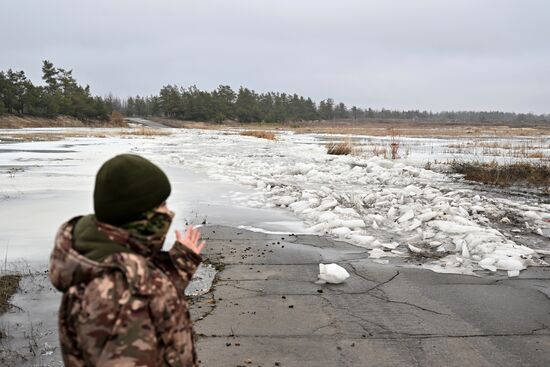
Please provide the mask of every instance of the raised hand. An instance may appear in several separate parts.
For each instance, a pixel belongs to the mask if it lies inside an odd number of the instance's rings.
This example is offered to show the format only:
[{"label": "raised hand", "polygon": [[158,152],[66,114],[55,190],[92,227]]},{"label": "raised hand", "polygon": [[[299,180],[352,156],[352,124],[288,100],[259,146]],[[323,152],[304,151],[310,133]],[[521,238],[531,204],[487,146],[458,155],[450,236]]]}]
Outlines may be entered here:
[{"label": "raised hand", "polygon": [[195,226],[190,225],[187,230],[184,237],[179,230],[175,230],[176,236],[176,240],[183,245],[198,255],[206,245],[205,241],[198,243],[201,235],[199,230],[194,227]]}]

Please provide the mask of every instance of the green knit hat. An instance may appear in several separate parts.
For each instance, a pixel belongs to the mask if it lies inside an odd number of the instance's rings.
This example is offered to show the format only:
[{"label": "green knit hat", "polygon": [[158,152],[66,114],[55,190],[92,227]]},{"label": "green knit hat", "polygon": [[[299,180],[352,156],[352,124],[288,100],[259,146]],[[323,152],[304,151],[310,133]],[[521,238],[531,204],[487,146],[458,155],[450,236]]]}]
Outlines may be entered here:
[{"label": "green knit hat", "polygon": [[166,200],[170,194],[171,188],[168,178],[160,168],[145,158],[131,154],[123,154],[114,157],[103,164],[97,173],[94,192],[94,208],[96,217],[100,221],[115,225],[120,225],[138,219],[142,213],[158,206]]}]

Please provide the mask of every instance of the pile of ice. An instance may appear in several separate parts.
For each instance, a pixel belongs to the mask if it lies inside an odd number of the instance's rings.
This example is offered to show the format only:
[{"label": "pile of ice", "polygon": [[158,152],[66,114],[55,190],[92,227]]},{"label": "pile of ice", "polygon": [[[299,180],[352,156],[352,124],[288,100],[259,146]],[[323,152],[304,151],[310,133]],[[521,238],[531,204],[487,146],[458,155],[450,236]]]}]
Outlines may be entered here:
[{"label": "pile of ice", "polygon": [[[305,173],[309,182],[318,182],[320,186],[316,189],[308,189],[289,195],[277,196],[272,200],[278,205],[287,206],[300,216],[315,224],[311,229],[316,232],[330,234],[347,240],[357,245],[371,249],[370,256],[374,258],[394,256],[407,256],[409,252],[422,254],[426,257],[437,257],[438,253],[445,255],[438,260],[424,266],[436,271],[445,272],[471,273],[477,266],[491,271],[506,270],[512,277],[528,266],[544,265],[534,250],[517,244],[492,227],[484,214],[487,210],[493,213],[498,209],[496,205],[468,190],[443,192],[438,188],[444,179],[438,173],[372,157],[344,172],[332,175],[327,171],[324,176],[316,167]],[[522,212],[534,226],[543,224],[542,220],[550,217],[538,208],[530,208]],[[330,185],[331,180],[346,180],[349,185],[359,184],[366,189],[349,191],[335,190]],[[385,233],[396,234],[390,241]]]},{"label": "pile of ice", "polygon": [[157,142],[149,147],[174,162],[206,170],[210,176],[239,183],[257,188],[257,194],[246,199],[250,206],[288,208],[310,225],[312,232],[331,235],[369,249],[371,258],[403,257],[418,256],[424,260],[424,267],[440,272],[469,273],[481,269],[492,271],[503,270],[513,277],[528,266],[547,265],[533,249],[517,244],[498,230],[494,218],[499,218],[505,224],[511,215],[519,226],[516,230],[542,234],[543,229],[550,229],[550,205],[539,203],[528,204],[517,199],[501,199],[480,195],[444,175],[402,162],[373,157],[328,156],[323,146],[303,139],[294,139],[292,135],[284,135],[276,142],[219,132],[188,131],[170,136],[170,145],[159,147]]}]

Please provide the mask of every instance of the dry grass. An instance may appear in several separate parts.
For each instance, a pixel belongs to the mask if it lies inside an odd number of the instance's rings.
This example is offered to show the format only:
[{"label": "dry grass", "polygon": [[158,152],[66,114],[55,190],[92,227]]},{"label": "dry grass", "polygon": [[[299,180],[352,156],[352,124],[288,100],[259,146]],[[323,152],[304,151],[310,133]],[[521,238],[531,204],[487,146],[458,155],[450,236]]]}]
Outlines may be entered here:
[{"label": "dry grass", "polygon": [[394,130],[396,129],[391,129],[390,132],[391,140],[390,144],[391,154],[391,158],[394,160],[398,158],[399,151],[400,145],[400,141],[399,134]]},{"label": "dry grass", "polygon": [[148,127],[142,126],[140,127],[128,130],[124,130],[113,132],[109,132],[110,135],[127,136],[164,136],[169,135],[171,134],[167,131],[160,129],[146,128]]},{"label": "dry grass", "polygon": [[528,157],[531,158],[536,158],[540,159],[545,158],[545,156],[543,152],[537,151],[535,152],[528,153]]},{"label": "dry grass", "polygon": [[163,136],[170,135],[170,133],[161,129],[156,129],[141,127],[137,128],[120,130],[122,129],[94,129],[74,131],[68,130],[64,131],[42,132],[27,132],[4,134],[0,134],[0,140],[4,141],[17,142],[53,141],[61,140],[71,138],[106,138],[115,136],[130,137],[134,136],[145,137]]},{"label": "dry grass", "polygon": [[493,125],[485,126],[479,125],[438,123],[428,122],[407,122],[387,120],[383,121],[347,122],[326,122],[304,123],[292,125],[281,125],[287,129],[292,130],[298,133],[317,133],[340,134],[382,136],[389,136],[393,134],[403,137],[490,137],[530,136],[550,135],[550,127],[546,126],[527,127],[515,126],[499,126]]},{"label": "dry grass", "polygon": [[4,141],[17,142],[49,141],[53,141],[62,140],[68,138],[93,137],[97,137],[104,138],[108,136],[104,131],[100,132],[68,131],[64,131],[62,132],[56,132],[50,133],[46,132],[42,133],[43,132],[20,133],[7,135],[3,134],[0,135],[0,140]]},{"label": "dry grass", "polygon": [[464,174],[464,178],[468,180],[480,182],[491,185],[503,186],[518,185],[523,185],[539,187],[550,187],[550,165],[542,162],[537,163],[529,162],[517,162],[506,164],[500,164],[495,161],[489,163],[475,162],[465,162],[453,161],[450,168],[457,173]]},{"label": "dry grass", "polygon": [[273,132],[264,130],[247,130],[249,131],[244,131],[240,133],[240,135],[245,136],[249,136],[270,140],[277,140],[276,136]]},{"label": "dry grass", "polygon": [[357,151],[356,150],[353,143],[352,143],[351,139],[347,139],[347,140],[340,142],[332,142],[326,145],[327,150],[327,154],[334,155],[348,155],[353,154]]},{"label": "dry grass", "polygon": [[[148,117],[148,120],[160,123],[169,127],[175,128],[194,129],[218,130],[222,130],[230,125],[215,123],[203,122],[189,121],[179,120],[170,118],[156,117]],[[231,126],[237,126],[240,124],[236,123]]]},{"label": "dry grass", "polygon": [[110,121],[92,120],[82,121],[72,117],[66,116],[59,116],[56,118],[46,118],[27,116],[3,115],[0,118],[0,129],[38,128],[45,127],[124,127],[128,125],[123,121],[112,122]]},{"label": "dry grass", "polygon": [[16,293],[21,277],[20,275],[0,275],[0,315],[7,311],[9,307],[9,299]]},{"label": "dry grass", "polygon": [[222,123],[196,122],[154,117],[150,120],[159,122],[171,127],[182,128],[190,128],[222,130],[232,128],[239,128],[251,130],[289,130],[298,133],[318,133],[377,136],[389,136],[393,132],[397,135],[403,137],[484,137],[534,136],[550,135],[550,125],[535,125],[531,126],[521,125],[508,126],[503,124],[459,123],[393,120],[337,121],[294,122],[282,123],[240,123],[236,121],[226,121]]},{"label": "dry grass", "polygon": [[115,126],[127,126],[127,125],[124,121],[124,117],[121,113],[117,111],[113,111],[110,117],[110,122]]}]

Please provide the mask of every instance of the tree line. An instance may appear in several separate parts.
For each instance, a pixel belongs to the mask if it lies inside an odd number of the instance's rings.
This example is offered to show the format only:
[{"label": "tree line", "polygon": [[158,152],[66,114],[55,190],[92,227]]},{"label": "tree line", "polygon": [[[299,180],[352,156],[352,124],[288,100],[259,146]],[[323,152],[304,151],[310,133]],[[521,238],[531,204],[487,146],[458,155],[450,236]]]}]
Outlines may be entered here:
[{"label": "tree line", "polygon": [[186,88],[175,85],[166,85],[160,90],[159,94],[146,97],[137,96],[122,100],[114,98],[114,103],[126,116],[152,116],[167,117],[184,120],[218,122],[229,120],[235,120],[241,122],[283,122],[306,121],[349,120],[363,121],[368,120],[405,120],[435,122],[498,122],[511,123],[528,122],[532,123],[550,122],[550,114],[517,113],[494,111],[448,111],[438,112],[415,110],[404,111],[384,109],[378,110],[354,106],[348,107],[343,102],[336,103],[331,97],[316,103],[312,99],[293,94],[269,92],[259,93],[241,86],[237,92],[225,84],[210,92],[201,90],[194,86]]},{"label": "tree line", "polygon": [[14,71],[10,69],[6,71],[0,71],[0,114],[5,113],[46,117],[55,117],[59,115],[73,116],[78,119],[107,119],[112,111],[112,107],[103,98],[91,95],[89,86],[80,86],[72,75],[72,70],[66,70],[62,68],[57,68],[47,60],[42,63],[42,78],[44,85],[35,85],[27,77],[24,71]]},{"label": "tree line", "polygon": [[42,68],[43,85],[36,86],[28,79],[23,71],[0,71],[0,114],[5,113],[50,117],[61,115],[73,116],[79,119],[107,119],[114,110],[128,116],[155,116],[194,121],[219,122],[232,120],[244,123],[255,122],[266,122],[270,123],[304,121],[351,120],[402,120],[468,122],[550,122],[550,114],[522,114],[494,111],[457,111],[437,112],[414,110],[403,111],[383,109],[379,110],[354,106],[348,107],[343,102],[336,103],[333,99],[328,98],[317,103],[310,98],[294,94],[274,92],[260,93],[242,86],[236,91],[227,85],[221,85],[213,91],[205,91],[193,86],[187,88],[175,85],[167,85],[162,87],[157,95],[120,98],[110,94],[104,97],[92,96],[88,85],[84,86],[79,85],[72,75],[72,70],[57,68],[49,61],[43,61]]}]

